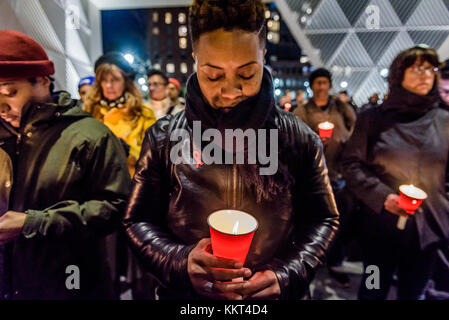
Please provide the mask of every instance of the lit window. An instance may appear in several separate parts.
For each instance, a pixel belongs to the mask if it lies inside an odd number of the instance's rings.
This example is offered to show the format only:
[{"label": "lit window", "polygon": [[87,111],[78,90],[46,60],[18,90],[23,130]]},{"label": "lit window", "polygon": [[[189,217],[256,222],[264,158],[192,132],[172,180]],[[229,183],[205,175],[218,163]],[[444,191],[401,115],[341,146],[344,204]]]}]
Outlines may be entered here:
[{"label": "lit window", "polygon": [[182,64],[181,62],[180,69],[181,73],[186,74],[188,72],[188,68],[187,63],[183,62]]},{"label": "lit window", "polygon": [[175,73],[175,65],[172,63],[168,63],[166,66],[166,72],[170,74]]},{"label": "lit window", "polygon": [[266,10],[265,13],[265,18],[268,19],[271,17],[271,13],[270,10]]},{"label": "lit window", "polygon": [[179,41],[179,47],[182,49],[186,49],[187,47],[187,38],[180,38]]},{"label": "lit window", "polygon": [[188,30],[186,26],[184,25],[180,26],[178,29],[178,33],[180,37],[186,37],[188,32]]},{"label": "lit window", "polygon": [[167,24],[171,24],[172,22],[172,14],[170,12],[166,12],[168,13],[165,13],[165,23]]},{"label": "lit window", "polygon": [[272,21],[274,20],[269,20],[267,24],[268,29],[271,31],[276,31],[276,32],[280,30],[280,22]]},{"label": "lit window", "polygon": [[154,27],[152,31],[153,35],[159,35],[159,28],[158,27]]},{"label": "lit window", "polygon": [[161,70],[161,65],[159,64],[154,64],[153,67],[153,69],[157,70]]},{"label": "lit window", "polygon": [[159,16],[157,12],[153,12],[152,19],[154,23],[157,23],[159,19]]},{"label": "lit window", "polygon": [[181,25],[182,24],[186,23],[186,14],[184,13],[179,13],[178,17],[178,21]]},{"label": "lit window", "polygon": [[276,44],[279,43],[280,40],[279,33],[273,32],[268,32],[267,37],[268,41],[269,41]]}]

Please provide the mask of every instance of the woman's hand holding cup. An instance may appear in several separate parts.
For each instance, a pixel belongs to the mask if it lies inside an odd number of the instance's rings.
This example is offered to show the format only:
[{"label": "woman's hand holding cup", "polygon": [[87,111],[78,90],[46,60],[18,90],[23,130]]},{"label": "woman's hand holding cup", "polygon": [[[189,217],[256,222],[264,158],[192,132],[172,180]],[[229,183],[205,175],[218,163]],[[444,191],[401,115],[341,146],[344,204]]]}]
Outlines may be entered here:
[{"label": "woman's hand holding cup", "polygon": [[[237,278],[250,277],[252,273],[248,268],[243,268],[243,264],[239,261],[220,258],[211,254],[211,243],[210,238],[204,238],[197,245],[190,253],[188,257],[188,265],[187,267],[189,276],[194,289],[197,293],[214,299],[229,300],[242,300],[243,296],[238,292],[244,289],[245,282],[226,282]],[[226,283],[221,283],[225,281]]]},{"label": "woman's hand holding cup", "polygon": [[398,206],[399,200],[399,195],[395,194],[389,194],[386,199],[384,203],[384,206],[387,211],[398,216],[408,216],[408,215],[405,210],[401,208]]}]

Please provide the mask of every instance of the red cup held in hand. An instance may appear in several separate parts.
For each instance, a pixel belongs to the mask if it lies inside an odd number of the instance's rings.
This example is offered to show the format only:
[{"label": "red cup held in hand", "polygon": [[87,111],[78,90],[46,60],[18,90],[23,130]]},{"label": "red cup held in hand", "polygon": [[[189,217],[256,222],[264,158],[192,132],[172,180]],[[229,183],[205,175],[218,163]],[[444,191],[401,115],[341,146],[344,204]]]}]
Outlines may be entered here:
[{"label": "red cup held in hand", "polygon": [[319,136],[322,138],[331,138],[333,133],[334,126],[335,125],[331,123],[326,121],[327,122],[323,122],[318,125],[319,131]]},{"label": "red cup held in hand", "polygon": [[399,186],[400,194],[398,206],[403,209],[409,214],[414,214],[415,212],[420,206],[427,197],[427,194],[422,190],[412,185],[403,185]]},{"label": "red cup held in hand", "polygon": [[[427,194],[422,190],[412,185],[402,185],[399,187],[400,193],[398,207],[406,211],[407,214],[414,214],[416,211],[427,197]],[[407,222],[407,217],[400,216],[397,227],[402,230],[405,228],[406,220]]]},{"label": "red cup held in hand", "polygon": [[244,264],[254,235],[258,227],[258,222],[254,217],[244,212],[235,210],[221,210],[213,213],[207,218],[211,236],[211,242],[213,255],[223,258],[237,260]]}]

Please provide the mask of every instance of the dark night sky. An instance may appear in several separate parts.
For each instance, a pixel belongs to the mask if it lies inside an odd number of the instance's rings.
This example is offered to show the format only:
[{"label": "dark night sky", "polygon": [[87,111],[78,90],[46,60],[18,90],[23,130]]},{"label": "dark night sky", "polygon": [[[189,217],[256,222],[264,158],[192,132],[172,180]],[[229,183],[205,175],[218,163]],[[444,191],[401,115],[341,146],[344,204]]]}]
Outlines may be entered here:
[{"label": "dark night sky", "polygon": [[131,53],[143,60],[148,59],[148,52],[149,48],[147,40],[148,26],[148,21],[147,10],[143,9],[138,9],[134,10],[112,10],[102,11],[103,48],[104,52],[113,51],[119,51],[125,53]]},{"label": "dark night sky", "polygon": [[[147,38],[148,36],[148,15],[146,9],[136,9],[134,10],[112,10],[102,11],[103,48],[105,52],[114,50],[124,52],[130,52],[144,60],[148,59],[149,45]],[[267,58],[274,53],[280,60],[296,60],[301,54],[301,50],[293,39],[286,25],[282,22],[281,27],[281,37],[290,39],[290,44],[278,45],[274,45],[268,42],[267,45],[268,53]],[[277,7],[273,3],[268,6],[274,9]]]}]

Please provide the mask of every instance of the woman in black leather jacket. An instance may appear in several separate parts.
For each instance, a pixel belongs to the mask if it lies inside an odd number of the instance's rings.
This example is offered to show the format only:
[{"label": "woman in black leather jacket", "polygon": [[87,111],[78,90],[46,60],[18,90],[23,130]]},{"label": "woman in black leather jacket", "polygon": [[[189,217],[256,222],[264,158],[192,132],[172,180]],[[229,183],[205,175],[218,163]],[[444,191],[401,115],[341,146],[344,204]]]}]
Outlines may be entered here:
[{"label": "woman in black leather jacket", "polygon": [[[359,292],[359,299],[386,299],[395,273],[398,277],[398,298],[414,300],[423,298],[424,288],[432,273],[438,247],[449,240],[449,160],[449,113],[438,107],[437,76],[439,58],[435,50],[418,45],[399,54],[391,65],[389,80],[390,90],[388,99],[378,108],[368,110],[360,115],[353,135],[346,147],[343,157],[343,167],[348,186],[363,204],[361,233],[362,237],[363,258],[365,266],[376,265],[379,269],[379,288],[371,289],[366,286],[367,275],[363,277]],[[399,216],[405,214],[404,210],[398,207],[399,186],[413,184],[426,192],[428,197],[414,215],[408,218],[405,229],[401,230],[396,227]]]},{"label": "woman in black leather jacket", "polygon": [[[159,298],[266,299],[298,299],[304,296],[316,269],[323,261],[327,249],[338,227],[338,213],[329,182],[320,138],[292,114],[275,107],[271,73],[263,66],[265,47],[264,7],[261,0],[209,2],[197,0],[190,9],[190,27],[194,48],[194,56],[198,71],[191,76],[187,85],[186,110],[175,115],[162,118],[147,131],[134,179],[132,191],[124,223],[131,247],[146,270],[161,282],[157,293]],[[175,161],[172,152],[178,141],[171,139],[174,132],[183,132],[189,137],[195,134],[195,121],[201,121],[200,130],[216,129],[223,134],[229,129],[255,130],[270,129],[278,133],[278,138],[264,144],[278,160],[277,169],[272,175],[260,175],[264,163],[259,156],[256,164],[239,164],[235,161],[227,164],[210,163],[204,158],[195,162]],[[211,255],[207,216],[218,209],[236,209],[250,213],[259,221],[259,227],[255,235],[244,268],[240,262],[221,259]],[[219,281],[245,277],[244,283],[224,284]],[[201,147],[187,139],[187,145],[198,151]],[[227,155],[237,153],[237,148],[228,149],[224,144]],[[245,155],[249,154],[250,146],[244,145]],[[214,140],[215,145],[223,142]]]}]

